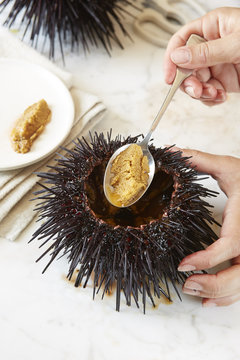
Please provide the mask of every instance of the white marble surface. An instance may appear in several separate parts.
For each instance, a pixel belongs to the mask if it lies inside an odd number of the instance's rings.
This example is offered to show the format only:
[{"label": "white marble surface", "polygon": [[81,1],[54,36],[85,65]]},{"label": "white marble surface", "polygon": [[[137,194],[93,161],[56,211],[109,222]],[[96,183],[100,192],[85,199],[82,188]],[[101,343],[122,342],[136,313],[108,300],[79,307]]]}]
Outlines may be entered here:
[{"label": "white marble surface", "polygon": [[[36,264],[35,261],[41,253],[36,242],[27,244],[36,225],[32,224],[16,243],[0,242],[0,358],[4,360],[43,360],[78,360],[124,360],[177,360],[188,359],[201,360],[206,357],[210,360],[224,359],[235,360],[240,358],[239,340],[240,324],[240,302],[226,308],[202,308],[200,300],[184,294],[181,303],[174,294],[174,303],[170,305],[161,303],[154,309],[148,304],[146,316],[133,306],[129,308],[122,302],[120,314],[115,311],[115,295],[92,301],[92,289],[75,288],[71,282],[66,281],[67,264],[64,259],[54,263],[44,275],[40,274],[47,259]],[[125,51],[114,47],[111,58],[101,49],[93,49],[90,54],[85,55],[67,54],[65,67],[81,80],[84,89],[99,96],[108,108],[108,113],[104,120],[96,127],[96,131],[107,131],[112,126],[114,134],[121,133],[125,135],[146,132],[169,88],[164,84],[162,66],[164,50],[147,43],[135,36],[130,23],[128,27],[135,42],[124,39]],[[154,135],[156,144],[174,144],[191,147],[219,154],[230,154],[240,156],[240,95],[230,95],[226,103],[217,107],[209,108],[189,98],[179,90]],[[219,220],[226,200],[222,193],[215,202],[214,214]],[[231,1],[212,1],[210,6],[227,5]],[[209,180],[206,185],[216,188],[214,180]],[[57,62],[61,65],[60,57]]]}]

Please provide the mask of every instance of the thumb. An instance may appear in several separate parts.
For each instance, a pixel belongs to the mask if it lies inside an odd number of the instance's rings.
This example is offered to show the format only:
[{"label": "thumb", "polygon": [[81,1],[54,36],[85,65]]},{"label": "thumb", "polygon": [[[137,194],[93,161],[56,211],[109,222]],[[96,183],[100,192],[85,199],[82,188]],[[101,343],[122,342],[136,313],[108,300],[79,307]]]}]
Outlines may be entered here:
[{"label": "thumb", "polygon": [[237,32],[216,40],[207,41],[197,45],[180,47],[174,50],[170,55],[172,61],[176,64],[182,67],[191,69],[207,67],[212,66],[223,63],[236,63],[240,62],[240,32]]},{"label": "thumb", "polygon": [[181,149],[174,147],[169,150],[174,151],[180,151],[184,157],[190,157],[189,161],[191,167],[195,167],[200,172],[206,173],[212,176],[216,180],[217,180],[220,187],[223,191],[228,197],[232,196],[233,194],[237,194],[239,200],[240,192],[240,159],[235,157],[229,156],[216,155],[196,150],[186,149]]},{"label": "thumb", "polygon": [[191,165],[196,167],[198,171],[206,173],[213,176],[214,178],[218,178],[224,165],[225,157],[208,153],[190,149],[183,149],[175,148],[174,146],[173,150],[177,149],[181,151],[183,156],[190,157],[189,161],[190,161]]}]

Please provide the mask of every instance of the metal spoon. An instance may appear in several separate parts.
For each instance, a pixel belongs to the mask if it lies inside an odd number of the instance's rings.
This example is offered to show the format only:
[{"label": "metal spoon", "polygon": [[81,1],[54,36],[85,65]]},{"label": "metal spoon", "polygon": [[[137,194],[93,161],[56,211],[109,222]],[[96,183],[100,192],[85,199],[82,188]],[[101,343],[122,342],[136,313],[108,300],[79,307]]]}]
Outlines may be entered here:
[{"label": "metal spoon", "polygon": [[[148,145],[150,139],[154,130],[155,130],[173,97],[176,91],[184,80],[192,74],[193,70],[180,68],[177,68],[176,75],[173,83],[158,113],[152,124],[150,129],[143,141],[137,144],[142,148],[143,156],[147,156],[149,167],[149,175],[147,187],[131,202],[126,205],[123,205],[113,201],[113,197],[111,195],[111,187],[110,183],[111,175],[111,170],[112,164],[115,158],[123,151],[131,145],[131,144],[124,145],[114,152],[107,165],[104,176],[103,186],[105,195],[108,201],[113,205],[117,207],[128,207],[132,205],[140,199],[144,194],[147,190],[151,183],[153,179],[155,171],[155,162],[153,157],[149,150]],[[205,41],[202,37],[192,34],[189,38],[186,44],[188,45],[192,45],[201,43]]]}]

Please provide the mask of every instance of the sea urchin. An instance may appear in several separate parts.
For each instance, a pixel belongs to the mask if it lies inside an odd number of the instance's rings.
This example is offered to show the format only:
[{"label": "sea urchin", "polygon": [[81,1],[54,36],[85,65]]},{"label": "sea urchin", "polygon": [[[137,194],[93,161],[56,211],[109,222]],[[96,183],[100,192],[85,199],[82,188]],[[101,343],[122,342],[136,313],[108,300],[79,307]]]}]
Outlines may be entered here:
[{"label": "sea urchin", "polygon": [[177,272],[177,267],[182,258],[211,244],[217,237],[210,227],[214,220],[208,208],[210,205],[202,198],[217,195],[214,191],[209,190],[197,183],[197,173],[189,164],[188,158],[181,157],[181,151],[169,151],[170,148],[156,148],[151,144],[150,150],[155,160],[156,170],[153,182],[141,200],[129,208],[117,208],[109,204],[104,195],[102,183],[106,163],[117,148],[128,143],[136,143],[139,137],[129,137],[124,140],[119,136],[111,140],[111,132],[106,137],[102,134],[95,134],[88,143],[84,138],[77,140],[74,150],[67,150],[67,156],[59,159],[57,164],[49,172],[38,175],[45,180],[42,184],[43,189],[37,192],[37,199],[42,201],[37,207],[40,212],[39,219],[45,221],[33,235],[32,239],[45,239],[43,244],[52,243],[41,257],[50,252],[51,258],[44,271],[57,256],[66,255],[69,262],[68,280],[72,277],[75,270],[79,269],[75,284],[77,288],[81,283],[85,288],[91,275],[93,279],[93,296],[102,288],[102,297],[111,290],[116,283],[116,310],[120,310],[121,290],[126,298],[126,304],[131,305],[131,296],[139,307],[139,296],[142,297],[143,309],[145,313],[146,300],[148,296],[154,306],[154,296],[164,296],[171,301],[168,283],[170,281],[178,294],[176,283],[183,283],[188,274]]},{"label": "sea urchin", "polygon": [[80,44],[82,44],[85,50],[89,48],[89,44],[97,46],[100,42],[108,52],[110,52],[112,40],[121,47],[123,47],[119,38],[116,32],[115,25],[117,24],[124,35],[128,35],[122,22],[124,14],[129,14],[126,6],[135,7],[130,0],[51,0],[53,1],[45,0],[38,1],[28,0],[4,0],[0,2],[0,11],[11,5],[5,24],[11,27],[18,17],[22,17],[19,25],[25,26],[24,37],[28,29],[30,29],[30,38],[33,44],[37,45],[37,41],[40,33],[50,42],[50,48],[49,57],[54,58],[55,43],[58,39],[61,48],[62,56],[64,56],[64,45],[70,43],[72,50]]}]

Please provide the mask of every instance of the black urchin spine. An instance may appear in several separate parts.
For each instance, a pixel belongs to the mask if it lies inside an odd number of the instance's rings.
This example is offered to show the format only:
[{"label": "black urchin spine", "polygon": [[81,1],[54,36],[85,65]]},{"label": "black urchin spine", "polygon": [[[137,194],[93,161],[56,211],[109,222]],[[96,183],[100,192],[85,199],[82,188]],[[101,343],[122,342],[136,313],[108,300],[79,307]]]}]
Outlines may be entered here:
[{"label": "black urchin spine", "polygon": [[115,30],[115,24],[117,24],[124,35],[130,37],[122,23],[123,18],[125,14],[131,15],[126,7],[138,8],[129,0],[51,0],[53,1],[45,0],[38,1],[30,0],[3,0],[0,5],[1,12],[8,6],[13,5],[4,24],[10,27],[14,24],[17,18],[21,16],[21,26],[25,26],[24,37],[28,30],[30,31],[30,39],[33,45],[37,46],[39,36],[42,32],[46,40],[50,41],[49,57],[54,59],[56,41],[59,41],[62,56],[64,59],[64,45],[70,43],[72,50],[79,47],[81,43],[85,51],[89,49],[89,44],[93,45],[97,47],[100,42],[109,54],[112,48],[111,41],[113,41],[123,48],[123,46]]},{"label": "black urchin spine", "polygon": [[120,298],[123,291],[127,305],[131,305],[131,296],[139,308],[139,294],[141,295],[144,313],[147,297],[155,305],[154,296],[160,297],[163,295],[171,301],[168,281],[170,281],[180,297],[175,283],[183,284],[189,274],[177,272],[177,266],[184,257],[211,244],[217,237],[209,225],[216,223],[209,209],[210,205],[201,198],[216,196],[216,192],[207,189],[196,182],[198,173],[190,167],[188,158],[182,157],[180,151],[170,152],[171,148],[156,149],[151,145],[150,150],[155,160],[156,168],[160,169],[174,178],[174,191],[170,203],[166,208],[161,220],[156,219],[139,227],[112,225],[99,218],[90,207],[86,191],[86,183],[93,169],[111,156],[114,151],[125,144],[138,142],[138,137],[129,137],[123,141],[120,136],[112,140],[110,132],[106,138],[101,134],[94,134],[89,144],[85,139],[77,140],[75,150],[67,150],[67,156],[58,160],[58,165],[51,168],[50,172],[38,174],[46,182],[40,185],[44,188],[36,194],[38,201],[42,201],[36,208],[40,213],[39,220],[45,221],[33,235],[32,240],[37,238],[44,241],[42,245],[51,242],[50,246],[40,258],[48,253],[52,256],[44,271],[59,256],[67,255],[69,263],[68,279],[71,279],[75,270],[78,270],[75,286],[86,285],[93,274],[93,298],[102,288],[102,297],[111,291],[116,283],[116,310],[120,311]]}]

